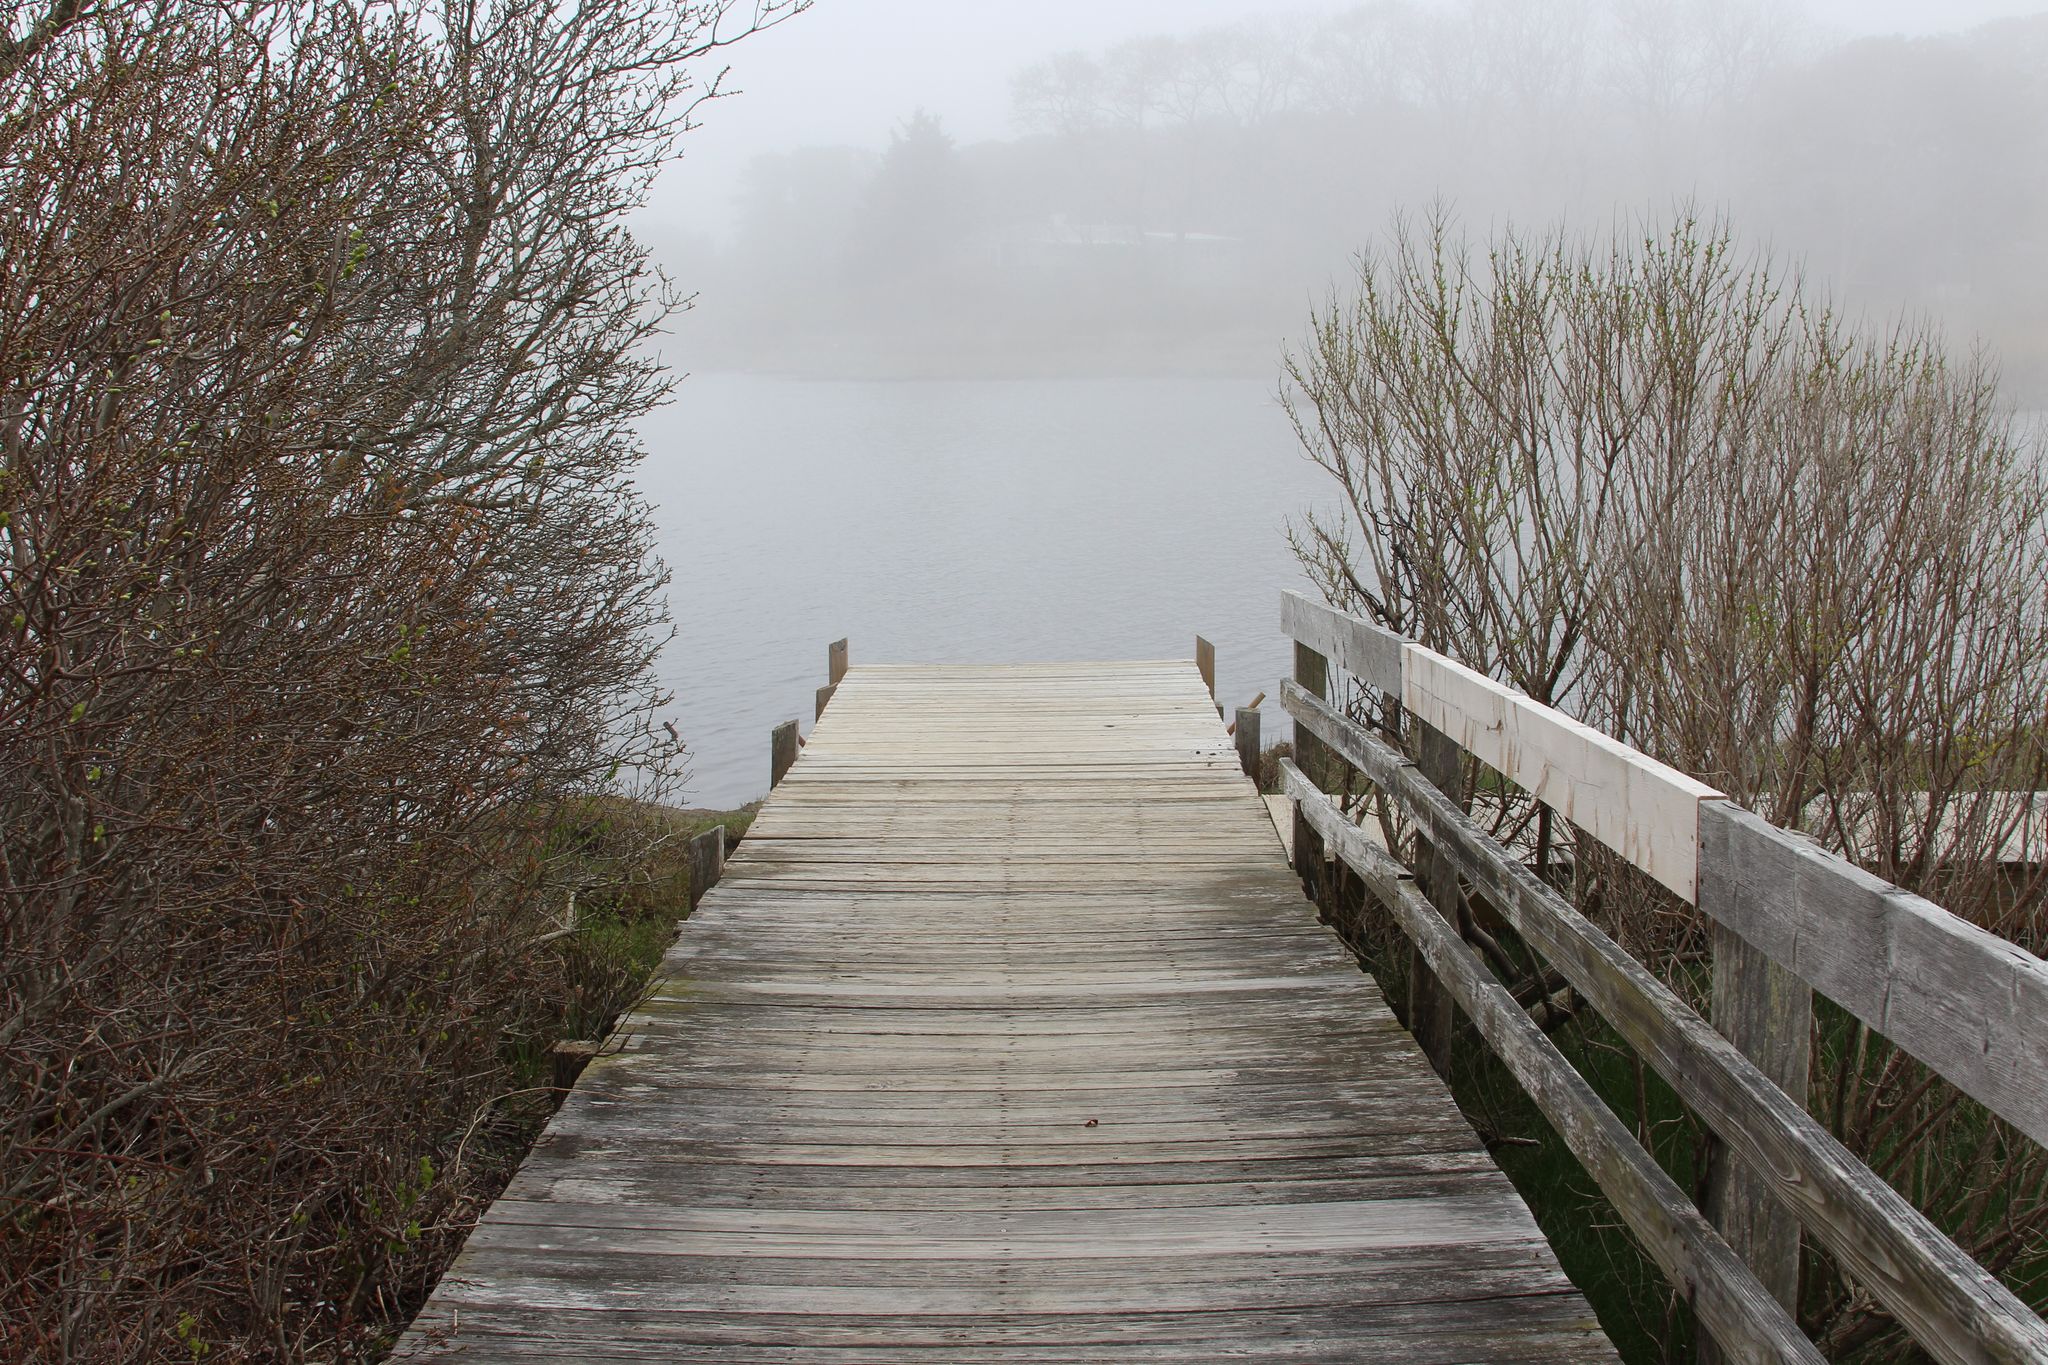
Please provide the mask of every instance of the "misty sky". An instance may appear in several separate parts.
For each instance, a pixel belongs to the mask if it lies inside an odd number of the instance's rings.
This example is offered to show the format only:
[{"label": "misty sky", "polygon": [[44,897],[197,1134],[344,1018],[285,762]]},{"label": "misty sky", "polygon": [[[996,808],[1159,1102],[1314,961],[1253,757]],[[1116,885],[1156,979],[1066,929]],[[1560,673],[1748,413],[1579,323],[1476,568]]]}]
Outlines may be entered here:
[{"label": "misty sky", "polygon": [[[752,157],[804,146],[841,144],[880,147],[898,122],[919,107],[941,115],[953,136],[966,141],[1011,135],[1010,79],[1022,66],[1068,49],[1096,50],[1125,38],[1178,33],[1249,19],[1275,20],[1352,8],[1358,0],[1276,4],[1249,0],[1035,0],[1025,5],[987,0],[817,0],[811,11],[730,51],[731,84],[744,92],[707,109],[680,165],[669,169],[658,184],[642,225],[656,244],[676,232],[727,233],[739,176]],[[1956,30],[2001,17],[2048,12],[2041,0],[1787,0],[1783,6],[1828,35],[1925,34]]]}]

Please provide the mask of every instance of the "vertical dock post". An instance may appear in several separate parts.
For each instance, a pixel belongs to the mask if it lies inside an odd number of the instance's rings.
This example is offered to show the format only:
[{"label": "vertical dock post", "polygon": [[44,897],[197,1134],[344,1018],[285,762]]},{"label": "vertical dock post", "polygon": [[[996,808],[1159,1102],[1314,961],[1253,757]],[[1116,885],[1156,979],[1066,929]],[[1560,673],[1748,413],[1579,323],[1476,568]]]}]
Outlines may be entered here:
[{"label": "vertical dock post", "polygon": [[[1302,813],[1297,801],[1293,831],[1295,869],[1309,895],[1319,902],[1322,895],[1324,851],[1321,838]],[[1305,727],[1297,726],[1294,731],[1294,758],[1303,775],[1319,789],[1327,790],[1330,780],[1330,766],[1326,749]],[[1328,658],[1298,641],[1294,645],[1294,681],[1319,699],[1327,700],[1330,689]]]},{"label": "vertical dock post", "polygon": [[817,690],[814,720],[822,717],[839,683],[843,679],[848,667],[849,639],[842,638],[828,645],[828,683]]},{"label": "vertical dock post", "polygon": [[[1449,1077],[1454,1024],[1453,999],[1435,977],[1418,947],[1411,947],[1408,969],[1408,1029],[1440,1077]],[[1416,840],[1416,865],[1425,897],[1457,934],[1463,934],[1465,909],[1458,874],[1452,862],[1418,833]],[[1419,768],[1426,779],[1463,807],[1462,760],[1459,746],[1446,735],[1409,714],[1409,721],[1417,727]]]},{"label": "vertical dock post", "polygon": [[726,849],[725,839],[726,833],[724,825],[717,825],[691,838],[688,843],[689,908],[693,913],[705,893],[721,878]]},{"label": "vertical dock post", "polygon": [[798,752],[798,721],[793,719],[774,727],[771,736],[771,789],[779,784],[791,766],[795,763]]},{"label": "vertical dock post", "polygon": [[[1213,702],[1216,695],[1215,666],[1215,649],[1212,643],[1198,635],[1195,640],[1195,657],[1198,670]],[[1222,714],[1222,707],[1218,703],[1218,715]]]},{"label": "vertical dock post", "polygon": [[[1698,876],[1698,907],[1713,919],[1712,1025],[1804,1109],[1808,1104],[1813,989],[1725,926],[1720,920],[1730,900],[1748,894],[1746,882],[1702,856]],[[1796,1312],[1799,1281],[1801,1222],[1723,1141],[1713,1140],[1709,1146],[1703,1211],[1774,1298]],[[1702,1335],[1698,1358],[1706,1365],[1716,1365],[1726,1358],[1713,1342]]]},{"label": "vertical dock post", "polygon": [[1234,736],[1242,770],[1256,783],[1259,779],[1260,743],[1260,712],[1254,708],[1237,708],[1234,717]]}]

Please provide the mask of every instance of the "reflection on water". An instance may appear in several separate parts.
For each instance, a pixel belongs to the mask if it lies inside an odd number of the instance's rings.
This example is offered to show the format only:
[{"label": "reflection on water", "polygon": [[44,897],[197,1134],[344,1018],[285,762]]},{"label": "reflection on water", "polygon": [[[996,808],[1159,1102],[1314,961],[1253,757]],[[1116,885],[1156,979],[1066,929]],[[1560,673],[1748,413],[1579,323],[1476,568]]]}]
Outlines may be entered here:
[{"label": "reflection on water", "polygon": [[[669,595],[679,634],[660,666],[664,684],[676,691],[675,718],[693,753],[690,802],[722,806],[760,797],[767,786],[768,732],[777,721],[800,716],[807,732],[829,640],[850,636],[854,662],[945,662],[1190,657],[1197,632],[1217,643],[1219,698],[1232,707],[1275,688],[1291,657],[1278,625],[1278,592],[1301,581],[1284,539],[1285,518],[1325,496],[1326,478],[1301,456],[1268,382],[1197,379],[871,383],[698,374],[645,427],[650,454],[640,482],[657,507],[662,553],[675,574]],[[1276,704],[1263,716],[1268,740],[1283,732]]]}]

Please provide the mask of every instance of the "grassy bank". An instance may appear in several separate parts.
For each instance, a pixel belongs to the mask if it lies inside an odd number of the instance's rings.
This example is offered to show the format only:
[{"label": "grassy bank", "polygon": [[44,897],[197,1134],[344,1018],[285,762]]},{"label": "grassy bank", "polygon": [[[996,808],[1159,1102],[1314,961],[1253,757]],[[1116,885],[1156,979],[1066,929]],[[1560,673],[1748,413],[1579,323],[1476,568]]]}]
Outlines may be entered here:
[{"label": "grassy bank", "polygon": [[500,1091],[478,1111],[464,1133],[445,1135],[435,1172],[422,1180],[447,1186],[440,1215],[430,1224],[408,1223],[412,1249],[389,1297],[381,1302],[380,1345],[388,1351],[453,1260],[476,1220],[502,1192],[563,1098],[554,1083],[554,1044],[574,1040],[601,1042],[644,995],[690,908],[687,842],[718,824],[725,826],[728,852],[746,834],[759,805],[732,810],[680,809],[605,798],[565,806],[552,824],[546,852],[561,899],[561,920],[535,951],[551,959],[545,978],[559,983],[559,996],[535,1010],[541,1025],[505,1038]]}]

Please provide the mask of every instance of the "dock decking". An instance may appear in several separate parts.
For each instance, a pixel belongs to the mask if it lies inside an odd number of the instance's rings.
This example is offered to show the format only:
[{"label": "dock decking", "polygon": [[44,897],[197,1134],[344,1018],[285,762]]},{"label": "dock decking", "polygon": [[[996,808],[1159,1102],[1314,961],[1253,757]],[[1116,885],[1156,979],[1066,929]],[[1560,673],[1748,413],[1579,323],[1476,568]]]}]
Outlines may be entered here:
[{"label": "dock decking", "polygon": [[864,666],[846,675],[805,750],[668,956],[663,981],[578,1084],[399,1347],[407,1361],[781,1361],[1578,1361],[1616,1358],[1526,1210],[1367,977],[1313,915],[1193,665],[1183,662],[998,667]]}]

